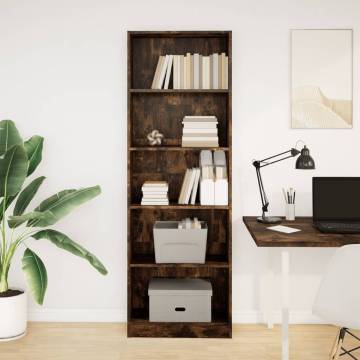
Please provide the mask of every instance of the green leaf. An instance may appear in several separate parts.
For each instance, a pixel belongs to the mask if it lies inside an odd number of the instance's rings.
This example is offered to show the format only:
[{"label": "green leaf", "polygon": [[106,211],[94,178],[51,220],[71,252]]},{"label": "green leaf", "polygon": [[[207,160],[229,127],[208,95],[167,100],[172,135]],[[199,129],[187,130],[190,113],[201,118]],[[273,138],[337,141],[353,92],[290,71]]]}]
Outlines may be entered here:
[{"label": "green leaf", "polygon": [[28,185],[22,190],[17,200],[14,208],[13,215],[17,216],[18,215],[22,215],[29,204],[37,192],[38,190],[45,178],[46,177],[42,176],[35,179]]},{"label": "green leaf", "polygon": [[22,260],[22,268],[25,274],[27,282],[34,299],[38,304],[42,305],[43,303],[46,290],[47,286],[47,272],[43,262],[34,252],[27,248],[24,253]]},{"label": "green leaf", "polygon": [[101,190],[99,186],[92,187],[76,190],[65,190],[49,198],[41,203],[35,210],[44,213],[44,217],[38,220],[30,221],[27,226],[45,227],[46,226],[52,225],[70,213],[72,210],[100,194]]},{"label": "green leaf", "polygon": [[34,211],[29,213],[17,216],[9,216],[8,225],[11,228],[15,228],[27,221],[44,218],[45,216],[49,217],[49,215],[41,212]]},{"label": "green leaf", "polygon": [[36,232],[32,237],[37,240],[42,239],[46,239],[51,241],[54,245],[75,255],[85,259],[97,270],[102,274],[105,275],[107,274],[107,270],[97,257],[75,242],[68,237],[64,234],[55,230],[49,229]]},{"label": "green leaf", "polygon": [[4,197],[6,187],[6,195],[9,196],[16,195],[20,191],[26,177],[27,172],[28,168],[28,162],[26,154],[23,146],[15,145],[5,153],[5,155],[0,158],[0,197]]},{"label": "green leaf", "polygon": [[4,154],[7,151],[13,146],[16,145],[23,145],[23,141],[21,137],[20,136],[15,124],[12,120],[3,120],[1,121],[0,122],[0,155]]},{"label": "green leaf", "polygon": [[[7,209],[12,203],[16,198],[17,196],[17,194],[12,196],[7,197],[5,205],[5,212]],[[0,203],[0,221],[2,220],[3,216],[3,210],[4,198],[3,198]]]},{"label": "green leaf", "polygon": [[36,135],[27,140],[24,144],[25,149],[29,161],[28,176],[32,174],[35,170],[41,161],[42,159],[42,154],[43,144],[44,138],[40,136]]}]

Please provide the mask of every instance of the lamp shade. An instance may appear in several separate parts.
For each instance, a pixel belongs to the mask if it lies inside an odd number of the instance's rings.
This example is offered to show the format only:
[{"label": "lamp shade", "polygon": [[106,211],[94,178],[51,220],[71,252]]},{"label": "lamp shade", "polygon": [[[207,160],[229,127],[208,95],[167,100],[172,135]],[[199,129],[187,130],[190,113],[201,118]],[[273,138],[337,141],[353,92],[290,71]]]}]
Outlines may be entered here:
[{"label": "lamp shade", "polygon": [[297,158],[296,163],[296,169],[300,169],[307,170],[315,169],[315,163],[313,159],[310,155],[310,153],[309,149],[305,146],[304,146],[299,157]]}]

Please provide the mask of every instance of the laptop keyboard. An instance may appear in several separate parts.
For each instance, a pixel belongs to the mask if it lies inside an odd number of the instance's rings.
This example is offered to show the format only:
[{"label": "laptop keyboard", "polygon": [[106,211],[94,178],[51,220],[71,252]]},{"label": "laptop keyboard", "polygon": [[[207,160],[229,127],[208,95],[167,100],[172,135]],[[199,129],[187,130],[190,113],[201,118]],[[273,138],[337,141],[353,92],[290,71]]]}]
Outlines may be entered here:
[{"label": "laptop keyboard", "polygon": [[323,232],[336,233],[360,233],[360,223],[336,223],[332,222],[330,223],[322,222],[318,222],[315,224],[318,229]]}]

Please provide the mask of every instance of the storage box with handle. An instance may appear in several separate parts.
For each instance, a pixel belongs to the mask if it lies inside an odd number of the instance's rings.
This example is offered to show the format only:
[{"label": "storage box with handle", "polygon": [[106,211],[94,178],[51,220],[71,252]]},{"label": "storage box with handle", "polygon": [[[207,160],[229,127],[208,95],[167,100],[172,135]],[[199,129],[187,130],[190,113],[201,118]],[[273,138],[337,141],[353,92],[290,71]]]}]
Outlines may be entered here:
[{"label": "storage box with handle", "polygon": [[207,236],[207,231],[208,231],[206,222],[200,222],[201,226],[201,229],[178,229],[178,221],[156,221],[153,228],[155,253],[155,259],[156,263],[205,263]]},{"label": "storage box with handle", "polygon": [[210,281],[199,279],[179,279],[155,278],[150,281],[148,290],[149,300],[149,322],[211,322],[211,309],[212,287]]}]

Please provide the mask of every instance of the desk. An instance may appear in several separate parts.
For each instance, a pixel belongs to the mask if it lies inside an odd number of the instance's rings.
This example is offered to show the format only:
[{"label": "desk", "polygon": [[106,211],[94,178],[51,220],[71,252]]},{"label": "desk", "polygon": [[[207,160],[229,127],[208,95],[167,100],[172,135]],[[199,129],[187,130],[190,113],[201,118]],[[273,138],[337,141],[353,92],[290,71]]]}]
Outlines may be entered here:
[{"label": "desk", "polygon": [[[289,343],[288,338],[289,316],[289,280],[290,260],[287,248],[292,247],[339,247],[348,244],[360,244],[360,234],[327,234],[319,232],[312,224],[312,217],[299,217],[294,221],[283,221],[280,225],[290,226],[302,230],[299,232],[288,234],[278,232],[266,229],[272,224],[264,224],[257,222],[256,217],[244,216],[243,220],[254,241],[258,247],[281,247],[282,297],[282,360],[288,360],[289,356]],[[271,315],[267,326],[272,327]]]}]

